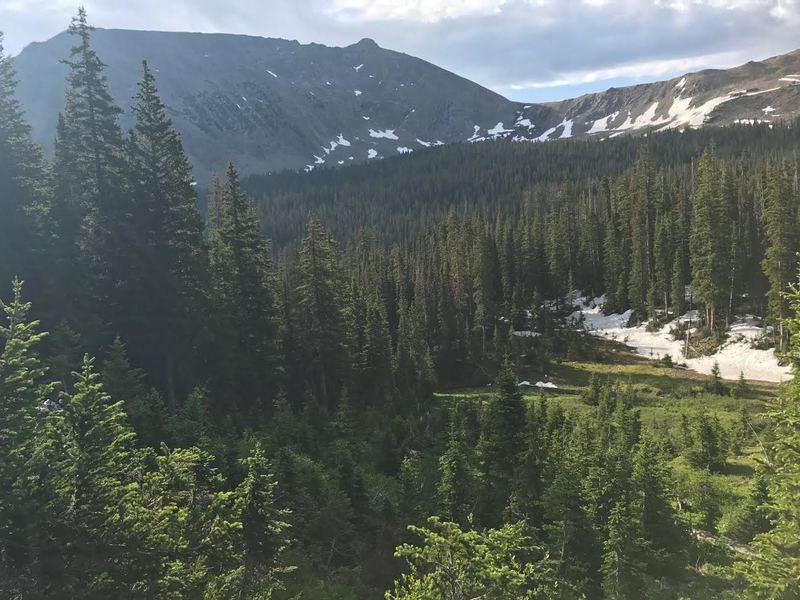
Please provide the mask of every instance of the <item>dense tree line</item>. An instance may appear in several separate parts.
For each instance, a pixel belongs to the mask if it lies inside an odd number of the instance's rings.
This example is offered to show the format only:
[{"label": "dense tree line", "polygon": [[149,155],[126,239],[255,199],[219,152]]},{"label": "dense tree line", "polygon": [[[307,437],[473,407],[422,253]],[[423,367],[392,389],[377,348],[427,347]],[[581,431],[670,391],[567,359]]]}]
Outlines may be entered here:
[{"label": "dense tree line", "polygon": [[456,146],[365,167],[325,170],[307,175],[285,174],[251,178],[244,183],[256,199],[265,229],[282,247],[297,240],[305,211],[313,211],[342,239],[354,244],[369,235],[415,248],[445,221],[453,236],[454,218],[469,222],[462,233],[471,240],[482,227],[489,239],[478,261],[488,261],[495,272],[505,270],[494,301],[507,310],[529,308],[535,295],[554,299],[576,288],[593,295],[607,294],[607,309],[622,312],[631,308],[639,319],[683,314],[691,301],[702,309],[703,321],[710,332],[725,330],[738,308],[765,317],[777,330],[773,340],[780,351],[787,347],[787,333],[780,323],[788,314],[784,294],[797,265],[799,201],[796,124],[678,132],[644,138],[606,140],[601,143],[575,141],[546,147],[505,143]]},{"label": "dense tree line", "polygon": [[602,201],[606,178],[615,179],[630,169],[645,147],[656,168],[668,171],[671,177],[689,181],[683,185],[690,188],[697,159],[712,144],[719,159],[737,161],[747,166],[785,157],[794,160],[797,146],[796,122],[764,124],[665,132],[651,136],[623,136],[602,140],[562,140],[557,144],[522,143],[507,141],[455,144],[433,149],[417,149],[413,154],[346,168],[323,168],[310,173],[283,172],[247,178],[242,184],[258,205],[265,232],[279,248],[293,243],[303,235],[307,212],[317,213],[340,242],[349,242],[362,230],[373,231],[391,242],[405,241],[442,219],[451,208],[479,213],[492,223],[499,215],[512,219],[546,210],[563,182],[569,181],[575,195]]},{"label": "dense tree line", "polygon": [[[0,329],[0,595],[23,598],[166,598],[371,597],[406,598],[675,598],[695,548],[679,504],[695,503],[713,526],[715,506],[676,486],[667,463],[680,455],[705,473],[723,469],[732,450],[750,439],[750,429],[729,430],[709,417],[687,422],[681,441],[642,426],[633,387],[593,380],[579,414],[523,398],[512,369],[596,353],[593,343],[569,323],[572,289],[607,293],[611,307],[653,316],[683,310],[683,287],[690,282],[713,330],[748,293],[755,304],[765,297],[786,349],[797,327],[798,296],[784,295],[795,267],[797,205],[792,162],[743,160],[708,149],[690,174],[657,167],[651,153],[641,151],[630,168],[611,167],[598,189],[555,182],[530,191],[519,214],[438,208],[391,244],[377,234],[360,233],[339,246],[323,221],[299,206],[306,229],[295,245],[274,252],[233,164],[209,186],[207,218],[201,218],[189,163],[145,63],[136,95],[133,130],[124,134],[82,9],[69,28],[76,42],[67,60],[69,76],[52,162],[34,145],[14,93],[13,63],[0,53],[0,277],[13,282]],[[778,588],[791,598],[792,530],[773,524],[796,521],[791,397],[779,415],[771,468],[736,527],[777,563],[753,559],[737,571],[762,598]],[[499,371],[490,394],[470,402],[433,393],[451,384],[486,383]],[[751,136],[771,148],[788,148],[788,128],[774,131],[735,129],[728,143]],[[687,133],[687,147],[664,145],[660,152],[689,156],[704,139]],[[615,148],[632,161],[637,143],[624,141]],[[574,143],[552,155],[599,151]],[[498,144],[486,154],[518,150]],[[765,503],[773,511],[766,521],[759,512]]]}]

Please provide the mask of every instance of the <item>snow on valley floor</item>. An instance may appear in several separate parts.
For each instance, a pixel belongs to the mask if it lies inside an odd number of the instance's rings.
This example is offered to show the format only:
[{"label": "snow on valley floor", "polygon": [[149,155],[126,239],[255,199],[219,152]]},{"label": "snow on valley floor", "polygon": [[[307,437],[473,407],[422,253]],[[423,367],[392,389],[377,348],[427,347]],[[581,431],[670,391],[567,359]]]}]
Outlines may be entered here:
[{"label": "snow on valley floor", "polygon": [[632,328],[627,326],[632,310],[621,314],[603,315],[602,308],[603,297],[593,299],[577,298],[578,309],[571,317],[577,321],[583,316],[583,327],[593,335],[620,342],[636,350],[638,354],[654,359],[670,355],[675,363],[685,364],[691,369],[704,374],[710,374],[715,362],[719,364],[721,375],[724,379],[735,380],[743,372],[745,379],[774,382],[786,381],[792,378],[791,367],[780,366],[772,350],[759,350],[751,347],[750,342],[764,331],[753,317],[741,318],[731,326],[728,339],[714,355],[685,360],[683,352],[685,342],[673,340],[669,330],[678,322],[697,321],[697,311],[691,311],[654,332],[646,332],[646,323]]}]

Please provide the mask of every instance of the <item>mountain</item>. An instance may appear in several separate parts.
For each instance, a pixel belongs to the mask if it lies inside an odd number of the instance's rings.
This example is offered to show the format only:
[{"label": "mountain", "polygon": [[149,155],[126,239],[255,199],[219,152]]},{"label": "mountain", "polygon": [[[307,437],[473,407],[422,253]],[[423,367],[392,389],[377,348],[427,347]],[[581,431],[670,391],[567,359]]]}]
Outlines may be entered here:
[{"label": "mountain", "polygon": [[[511,101],[479,85],[415,57],[382,48],[369,38],[343,48],[240,35],[187,33],[97,29],[92,42],[106,64],[110,90],[123,108],[130,106],[144,58],[156,74],[161,94],[180,133],[200,181],[232,159],[244,174],[348,164],[407,153],[423,147],[504,138],[525,141],[544,141],[574,137],[611,137],[633,132],[792,118],[800,107],[800,51],[729,70],[709,70],[668,81],[614,89],[556,103],[524,104]],[[37,139],[46,148],[51,147],[58,113],[62,107],[66,67],[59,61],[66,57],[73,40],[65,32],[45,42],[30,44],[16,59],[19,82],[18,93]],[[131,127],[130,116],[125,115],[122,126]]]},{"label": "mountain", "polygon": [[[146,59],[155,73],[161,93],[200,177],[232,159],[245,174],[320,164],[342,164],[401,153],[428,145],[461,141],[471,137],[475,123],[512,123],[520,107],[497,94],[420,59],[381,48],[368,38],[344,48],[238,35],[151,32],[120,30],[96,30],[92,42],[107,66],[108,81],[112,94],[124,108],[130,105],[141,69],[141,59]],[[58,62],[67,56],[73,40],[65,32],[44,43],[30,44],[16,60],[19,82],[18,92],[39,141],[49,147],[54,134],[57,115],[63,104],[65,66]]]}]

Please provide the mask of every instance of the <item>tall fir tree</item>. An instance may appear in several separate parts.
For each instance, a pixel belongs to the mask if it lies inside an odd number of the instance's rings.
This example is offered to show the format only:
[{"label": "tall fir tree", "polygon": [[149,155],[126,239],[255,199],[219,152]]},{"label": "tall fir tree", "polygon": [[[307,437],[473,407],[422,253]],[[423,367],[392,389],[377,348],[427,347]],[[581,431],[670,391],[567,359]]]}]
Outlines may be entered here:
[{"label": "tall fir tree", "polygon": [[[747,586],[743,593],[744,597],[762,600],[788,600],[800,595],[800,478],[800,381],[797,376],[800,369],[800,316],[793,316],[787,323],[792,341],[789,353],[795,373],[795,378],[785,392],[780,410],[774,412],[774,439],[770,449],[769,479],[767,484],[769,500],[763,508],[773,527],[768,531],[755,536],[753,543],[756,552],[737,561],[737,570],[745,579]],[[800,315],[800,283],[793,283],[787,293],[787,300],[796,315]]]},{"label": "tall fir tree", "polygon": [[477,487],[469,449],[463,432],[457,418],[457,412],[454,411],[448,440],[446,448],[439,460],[440,477],[436,491],[440,513],[444,519],[457,523],[463,527],[467,526],[475,508],[477,498],[475,492]]},{"label": "tall fir tree", "polygon": [[798,233],[798,205],[792,183],[790,165],[786,162],[773,166],[769,174],[768,192],[764,214],[766,236],[769,242],[763,261],[763,268],[770,285],[767,295],[769,320],[777,329],[777,348],[783,352],[788,341],[788,332],[785,326],[785,320],[789,315],[786,294],[790,282],[795,273],[800,240]]},{"label": "tall fir tree", "polygon": [[296,290],[298,325],[302,327],[301,340],[309,380],[313,391],[322,403],[334,406],[343,380],[345,364],[345,347],[343,310],[338,275],[337,251],[330,236],[313,214],[308,221],[306,237],[302,241],[299,256],[298,273],[299,277]]},{"label": "tall fir tree", "polygon": [[278,328],[274,278],[269,241],[262,237],[258,216],[246,195],[242,192],[237,171],[231,163],[228,169],[226,186],[217,201],[221,224],[210,231],[210,261],[213,309],[219,325],[217,332],[220,340],[218,359],[225,380],[219,384],[237,391],[241,419],[261,417],[270,406],[278,387],[278,365],[280,332]]},{"label": "tall fir tree", "polygon": [[98,341],[108,323],[122,317],[126,313],[125,304],[135,279],[133,256],[137,244],[133,219],[136,213],[126,186],[123,136],[118,121],[121,111],[109,93],[104,65],[91,45],[92,27],[88,24],[86,10],[81,7],[68,30],[77,40],[65,62],[68,72],[64,112],[59,121],[55,143],[55,175],[58,182],[52,213],[57,233],[58,251],[63,252],[68,261],[58,272],[64,278],[58,282],[64,304],[70,305],[73,318],[85,319],[86,329],[92,329],[93,341]]},{"label": "tall fir tree", "polygon": [[0,215],[0,282],[6,283],[17,277],[25,278],[29,283],[28,289],[38,295],[44,285],[46,241],[44,235],[46,209],[49,199],[50,178],[40,149],[32,140],[30,128],[24,117],[21,105],[16,98],[16,78],[13,60],[5,54],[3,46],[3,35],[0,31]]},{"label": "tall fir tree", "polygon": [[480,512],[482,525],[495,526],[501,522],[503,513],[510,499],[522,460],[524,449],[525,418],[526,414],[522,394],[517,383],[517,379],[510,367],[505,365],[495,381],[496,395],[487,405],[483,418],[480,441],[478,447],[481,483],[483,489]]},{"label": "tall fir tree", "polygon": [[716,156],[713,148],[709,148],[700,159],[697,169],[697,185],[692,201],[693,213],[690,242],[692,277],[692,294],[704,305],[706,326],[713,330],[723,323],[717,318],[724,312],[728,304],[727,287],[730,263],[728,257],[730,246],[728,242],[730,222],[727,216],[727,199],[725,193],[723,168]]},{"label": "tall fir tree", "polygon": [[177,397],[187,393],[191,385],[187,380],[192,374],[192,358],[199,345],[198,334],[204,313],[207,269],[202,219],[197,209],[191,167],[182,147],[181,141],[158,94],[153,74],[144,61],[133,110],[135,126],[126,145],[130,189],[136,200],[137,209],[134,222],[136,249],[131,276],[139,284],[129,298],[136,310],[127,310],[117,321],[136,361],[152,373],[160,373],[159,387],[164,390],[173,410],[177,404]]},{"label": "tall fir tree", "polygon": [[53,386],[45,381],[46,370],[40,361],[37,347],[46,335],[37,331],[39,323],[28,319],[31,304],[22,300],[22,283],[16,279],[12,287],[12,300],[7,304],[0,302],[5,324],[0,325],[0,420],[0,485],[3,491],[0,495],[0,579],[8,583],[0,585],[0,592],[13,596],[12,589],[24,587],[24,580],[33,576],[29,568],[37,562],[35,526],[38,520],[33,516],[39,509],[32,487],[28,461],[35,444],[36,418],[45,403],[52,402]]}]

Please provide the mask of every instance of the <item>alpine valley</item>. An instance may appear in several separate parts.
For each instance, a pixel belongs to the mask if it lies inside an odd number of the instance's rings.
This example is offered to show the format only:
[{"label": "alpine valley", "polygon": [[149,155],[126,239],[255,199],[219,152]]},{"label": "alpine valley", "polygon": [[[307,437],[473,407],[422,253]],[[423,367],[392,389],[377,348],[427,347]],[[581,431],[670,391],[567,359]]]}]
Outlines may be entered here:
[{"label": "alpine valley", "polygon": [[[244,36],[95,29],[81,7],[64,33],[9,57],[0,31],[0,600],[799,600],[800,590],[800,51],[725,71],[708,71],[548,104],[522,105],[415,57],[383,49],[368,38],[344,49]],[[0,20],[39,31],[52,0],[0,2]],[[495,0],[340,0],[390,9],[489,5]],[[206,9],[241,19],[243,2],[171,0],[169,10]],[[143,26],[168,26],[146,0],[126,0]],[[92,0],[90,7],[128,27],[119,0]],[[536,16],[534,0],[497,0],[509,13]],[[296,2],[299,17],[326,16],[324,0]],[[753,0],[696,0],[707,15]],[[484,36],[495,14],[463,17]],[[682,12],[670,44],[677,46],[687,30]],[[559,38],[546,52],[567,52],[571,40]],[[638,10],[664,3],[623,0]],[[189,18],[180,27],[210,26]]]}]

